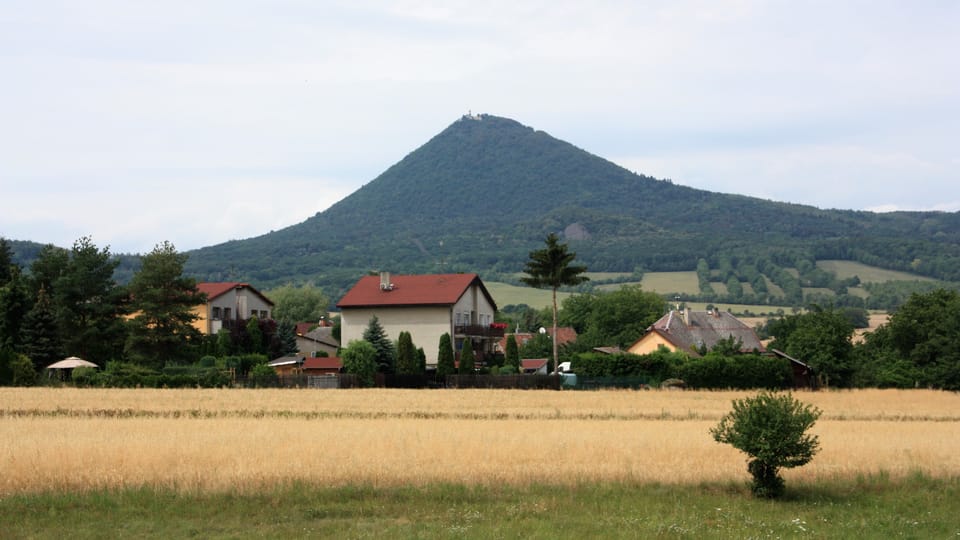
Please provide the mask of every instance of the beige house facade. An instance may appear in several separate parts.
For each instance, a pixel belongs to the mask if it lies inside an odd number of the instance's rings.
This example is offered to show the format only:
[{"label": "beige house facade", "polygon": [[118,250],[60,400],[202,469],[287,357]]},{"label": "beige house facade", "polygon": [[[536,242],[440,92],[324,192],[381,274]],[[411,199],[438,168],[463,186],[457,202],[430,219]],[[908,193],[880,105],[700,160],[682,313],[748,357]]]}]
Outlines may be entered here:
[{"label": "beige house facade", "polygon": [[232,282],[203,282],[197,284],[197,289],[207,295],[207,303],[195,306],[193,310],[197,317],[193,325],[202,333],[208,335],[217,334],[221,328],[228,328],[239,320],[245,320],[254,316],[262,320],[272,318],[274,303],[248,283]]},{"label": "beige house facade", "polygon": [[458,354],[465,340],[470,339],[479,359],[484,355],[494,354],[494,343],[503,336],[503,329],[493,326],[497,306],[477,274],[391,275],[384,273],[379,276],[368,276],[361,279],[338,303],[341,319],[341,345],[345,347],[352,341],[361,339],[372,317],[376,316],[389,339],[396,340],[402,330],[410,332],[414,345],[424,349],[428,369],[437,365],[440,337],[446,333],[453,337],[455,350]]}]

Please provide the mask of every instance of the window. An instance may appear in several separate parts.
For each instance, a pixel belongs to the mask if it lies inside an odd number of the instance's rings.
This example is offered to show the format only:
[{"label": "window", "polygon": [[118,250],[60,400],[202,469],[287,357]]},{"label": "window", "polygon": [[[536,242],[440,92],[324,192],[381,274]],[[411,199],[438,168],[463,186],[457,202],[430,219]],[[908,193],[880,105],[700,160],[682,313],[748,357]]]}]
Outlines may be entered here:
[{"label": "window", "polygon": [[266,310],[262,310],[258,313],[261,314],[258,316],[262,319],[267,319],[269,318],[268,313]]},{"label": "window", "polygon": [[251,314],[250,316],[251,318],[259,316],[258,315],[258,311],[254,309],[251,310]]},{"label": "window", "polygon": [[229,308],[224,308],[223,311],[223,319],[226,320],[230,320],[231,318],[231,309]]},{"label": "window", "polygon": [[219,320],[221,317],[221,308],[216,306],[212,308],[212,318],[215,320]]}]

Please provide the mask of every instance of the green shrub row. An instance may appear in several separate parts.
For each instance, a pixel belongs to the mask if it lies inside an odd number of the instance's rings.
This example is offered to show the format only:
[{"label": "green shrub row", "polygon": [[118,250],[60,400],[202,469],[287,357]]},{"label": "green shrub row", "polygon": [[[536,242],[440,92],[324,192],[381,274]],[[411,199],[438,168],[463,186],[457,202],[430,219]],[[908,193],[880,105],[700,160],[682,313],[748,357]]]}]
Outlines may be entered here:
[{"label": "green shrub row", "polygon": [[710,389],[789,388],[792,384],[792,372],[788,361],[778,357],[769,357],[756,354],[734,355],[723,355],[711,353],[703,357],[691,357],[685,354],[661,349],[648,355],[587,353],[578,354],[571,362],[571,368],[579,377],[594,378],[645,378],[648,384],[654,386],[668,379],[682,379],[689,388]]}]

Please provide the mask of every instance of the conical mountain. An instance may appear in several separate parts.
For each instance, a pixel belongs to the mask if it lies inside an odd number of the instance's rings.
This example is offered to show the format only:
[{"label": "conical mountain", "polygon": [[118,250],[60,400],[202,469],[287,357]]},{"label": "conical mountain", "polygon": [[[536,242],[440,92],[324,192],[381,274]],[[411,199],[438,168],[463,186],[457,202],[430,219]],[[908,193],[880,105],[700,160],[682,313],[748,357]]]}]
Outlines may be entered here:
[{"label": "conical mountain", "polygon": [[[630,271],[639,265],[651,270],[692,270],[700,257],[797,251],[821,258],[888,259],[890,244],[910,245],[911,254],[943,254],[960,258],[960,213],[900,213],[879,215],[866,212],[828,210],[692,189],[638,174],[515,121],[490,115],[464,116],[350,196],[302,223],[252,239],[233,241],[192,252],[186,269],[203,279],[249,279],[265,285],[310,279],[338,290],[366,272],[379,269],[400,272],[471,271],[488,273],[520,271],[529,251],[539,248],[546,233],[558,232],[569,241],[583,263],[596,271]],[[914,259],[905,249],[902,257],[885,267],[902,267]],[[923,236],[907,239],[922,228]]]}]

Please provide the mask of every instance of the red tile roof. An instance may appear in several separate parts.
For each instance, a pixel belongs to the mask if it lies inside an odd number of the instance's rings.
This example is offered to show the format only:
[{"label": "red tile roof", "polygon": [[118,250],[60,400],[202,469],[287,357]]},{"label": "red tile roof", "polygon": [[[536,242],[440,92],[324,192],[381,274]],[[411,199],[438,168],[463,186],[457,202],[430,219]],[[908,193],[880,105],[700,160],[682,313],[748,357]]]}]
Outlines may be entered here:
[{"label": "red tile roof", "polygon": [[272,306],[274,303],[249,284],[241,282],[200,282],[196,287],[198,291],[207,295],[208,302],[232,290],[242,288],[247,288],[266,302]]},{"label": "red tile roof", "polygon": [[301,336],[305,335],[313,328],[318,325],[315,323],[305,322],[301,322],[296,324],[295,331],[296,335]]},{"label": "red tile roof", "polygon": [[342,360],[338,357],[309,357],[311,358],[306,358],[302,366],[303,370],[317,369],[338,370],[342,368]]},{"label": "red tile roof", "polygon": [[360,279],[341,299],[337,306],[341,308],[405,306],[435,306],[454,305],[472,284],[477,283],[491,305],[496,309],[496,305],[477,274],[473,273],[459,274],[399,275],[390,277],[391,288],[385,290],[381,289],[381,278],[377,276],[366,276]]},{"label": "red tile roof", "polygon": [[[501,352],[505,352],[508,337],[513,336],[519,348],[535,337],[535,334],[527,332],[520,332],[522,333],[507,334],[497,342],[497,346]],[[558,345],[562,345],[573,342],[577,340],[578,335],[575,329],[571,327],[558,327],[557,331],[558,337]],[[546,328],[548,333],[552,333],[552,328]]]},{"label": "red tile roof", "polygon": [[544,358],[540,359],[521,359],[521,368],[526,371],[529,370],[538,370],[544,367],[547,363],[549,359]]}]

